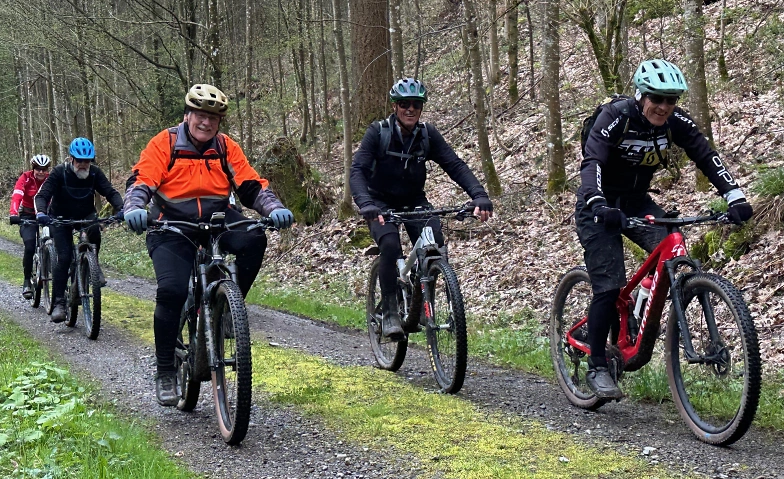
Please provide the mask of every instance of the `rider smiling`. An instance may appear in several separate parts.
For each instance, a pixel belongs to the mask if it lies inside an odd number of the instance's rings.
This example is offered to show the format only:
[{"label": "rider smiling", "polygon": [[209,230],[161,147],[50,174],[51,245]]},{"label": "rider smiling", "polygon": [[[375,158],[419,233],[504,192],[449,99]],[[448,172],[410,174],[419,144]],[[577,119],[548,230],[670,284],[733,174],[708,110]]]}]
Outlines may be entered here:
[{"label": "rider smiling", "polygon": [[[398,230],[395,225],[385,223],[381,214],[382,210],[420,207],[430,207],[424,191],[427,173],[425,164],[427,160],[435,161],[471,198],[477,214],[483,222],[492,216],[493,206],[485,190],[465,163],[459,158],[434,126],[419,121],[424,104],[428,100],[426,87],[418,80],[406,78],[395,83],[388,94],[394,112],[385,122],[374,122],[367,130],[351,166],[350,185],[354,201],[360,209],[360,213],[369,224],[370,231],[380,250],[379,282],[382,293],[382,331],[384,336],[394,340],[402,339],[404,335],[398,311],[398,299],[396,293],[396,260],[403,255]],[[391,137],[385,153],[378,152],[383,128],[391,129]],[[418,237],[424,225],[408,223],[405,228],[413,242]],[[439,221],[432,220],[429,224],[439,245],[444,245]],[[429,152],[424,146],[429,143]]]},{"label": "rider smiling", "polygon": [[[602,110],[589,134],[580,171],[581,185],[577,193],[576,225],[592,287],[593,295],[588,315],[588,339],[591,351],[587,383],[599,398],[614,399],[624,396],[609,373],[605,350],[607,338],[613,324],[618,322],[616,303],[621,287],[626,283],[622,240],[620,230],[628,216],[663,216],[665,212],[647,194],[655,171],[665,162],[665,154],[671,144],[678,145],[707,177],[729,204],[729,215],[732,221],[739,224],[751,219],[752,209],[736,181],[724,166],[718,154],[710,145],[695,123],[676,103],[688,88],[682,73],[675,64],[662,60],[650,60],[641,62],[633,78],[637,91],[634,99],[609,104]],[[657,227],[622,232],[631,240],[650,253],[666,235],[666,228]]]}]

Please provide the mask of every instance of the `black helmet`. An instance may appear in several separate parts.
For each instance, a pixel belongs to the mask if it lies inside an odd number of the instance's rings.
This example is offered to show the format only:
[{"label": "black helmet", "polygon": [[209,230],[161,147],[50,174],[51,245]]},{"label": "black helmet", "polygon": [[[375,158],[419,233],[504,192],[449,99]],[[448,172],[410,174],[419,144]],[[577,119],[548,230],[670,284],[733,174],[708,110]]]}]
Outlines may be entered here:
[{"label": "black helmet", "polygon": [[421,82],[413,78],[405,78],[396,82],[392,87],[389,93],[390,101],[394,103],[400,100],[407,99],[420,100],[427,103],[427,90]]}]

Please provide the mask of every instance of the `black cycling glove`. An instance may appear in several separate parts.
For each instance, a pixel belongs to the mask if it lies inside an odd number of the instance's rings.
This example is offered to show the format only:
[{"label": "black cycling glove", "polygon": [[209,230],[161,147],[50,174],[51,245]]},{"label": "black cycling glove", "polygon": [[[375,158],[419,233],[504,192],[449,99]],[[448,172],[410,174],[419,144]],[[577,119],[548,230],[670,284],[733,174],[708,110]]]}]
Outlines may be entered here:
[{"label": "black cycling glove", "polygon": [[745,198],[741,198],[732,202],[729,206],[728,211],[728,215],[731,222],[738,225],[742,224],[751,219],[753,213],[753,209],[750,203],[747,202]]},{"label": "black cycling glove", "polygon": [[626,225],[627,221],[626,216],[621,209],[608,207],[604,200],[596,201],[592,208],[595,222],[604,224],[605,230],[610,231],[619,231]]},{"label": "black cycling glove", "polygon": [[493,205],[491,200],[487,197],[478,197],[473,199],[470,203],[473,206],[478,207],[480,212],[486,211],[491,213],[493,210]]},{"label": "black cycling glove", "polygon": [[371,221],[378,220],[378,216],[381,215],[381,209],[372,203],[361,207],[360,211],[360,215],[367,221]]}]

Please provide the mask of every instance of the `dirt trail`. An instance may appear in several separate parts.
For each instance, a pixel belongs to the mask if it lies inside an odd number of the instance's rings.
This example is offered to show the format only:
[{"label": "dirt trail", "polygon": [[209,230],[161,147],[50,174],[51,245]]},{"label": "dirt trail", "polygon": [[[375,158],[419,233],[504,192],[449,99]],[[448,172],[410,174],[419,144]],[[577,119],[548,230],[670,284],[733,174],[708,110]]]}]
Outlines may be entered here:
[{"label": "dirt trail", "polygon": [[[23,327],[80,371],[100,384],[104,398],[117,404],[121,411],[143,419],[151,419],[167,448],[195,471],[206,473],[213,477],[365,477],[416,477],[418,469],[408,461],[379,461],[376,453],[355,445],[343,443],[318,421],[300,416],[296,411],[258,402],[253,408],[251,429],[241,447],[227,449],[218,435],[208,384],[203,386],[202,398],[194,413],[186,414],[170,408],[162,408],[155,402],[152,382],[153,360],[151,347],[110,326],[103,327],[98,341],[90,341],[80,331],[49,323],[42,311],[32,309],[21,299],[19,286],[0,282],[0,307],[6,311]],[[626,401],[606,405],[597,412],[588,412],[572,407],[556,385],[536,376],[492,366],[471,359],[466,383],[459,395],[483,409],[541,422],[551,429],[572,434],[587,444],[610,447],[634,455],[638,454],[652,463],[666,465],[674,471],[692,471],[714,478],[784,479],[784,434],[752,429],[744,438],[730,448],[719,448],[699,442],[682,422],[674,408]],[[373,361],[365,333],[346,330],[252,305],[249,309],[251,329],[255,337],[323,357],[342,365],[372,365]],[[428,390],[436,390],[425,352],[413,347],[398,375]],[[116,275],[108,272],[108,287],[112,290],[150,300],[154,298],[155,285],[147,280]],[[21,246],[0,239],[0,249],[21,255]],[[644,448],[656,448],[645,455],[641,455]]]}]

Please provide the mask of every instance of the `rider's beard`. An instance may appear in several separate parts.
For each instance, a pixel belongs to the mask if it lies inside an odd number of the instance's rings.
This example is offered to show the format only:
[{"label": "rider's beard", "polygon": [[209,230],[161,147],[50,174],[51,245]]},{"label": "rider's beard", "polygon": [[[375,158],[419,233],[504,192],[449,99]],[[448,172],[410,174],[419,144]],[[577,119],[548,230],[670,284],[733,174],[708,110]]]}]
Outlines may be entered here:
[{"label": "rider's beard", "polygon": [[86,179],[89,175],[89,169],[85,170],[74,168],[74,172],[78,179],[82,180]]}]

